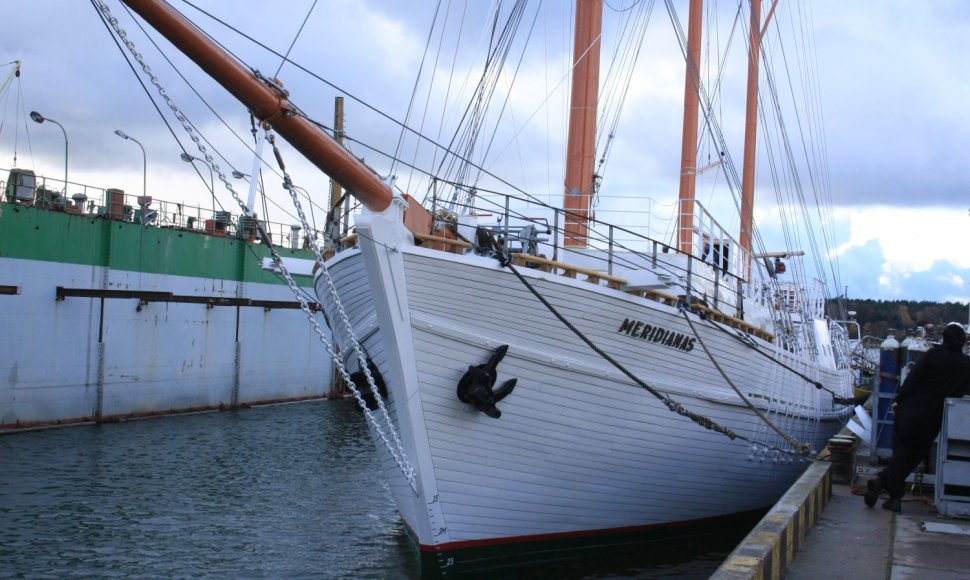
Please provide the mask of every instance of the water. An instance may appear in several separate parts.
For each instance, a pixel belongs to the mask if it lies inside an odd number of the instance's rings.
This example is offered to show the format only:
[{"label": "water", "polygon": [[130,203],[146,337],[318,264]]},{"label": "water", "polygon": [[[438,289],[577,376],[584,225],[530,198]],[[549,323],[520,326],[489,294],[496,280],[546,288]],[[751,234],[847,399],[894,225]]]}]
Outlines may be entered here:
[{"label": "water", "polygon": [[[379,473],[364,422],[351,401],[323,401],[236,411],[158,418],[125,423],[55,429],[0,436],[0,577],[58,577],[71,576],[130,577],[417,578],[418,561]],[[533,578],[609,578],[708,577],[747,530],[727,530],[718,543],[665,552],[663,557],[634,550],[503,575]]]}]

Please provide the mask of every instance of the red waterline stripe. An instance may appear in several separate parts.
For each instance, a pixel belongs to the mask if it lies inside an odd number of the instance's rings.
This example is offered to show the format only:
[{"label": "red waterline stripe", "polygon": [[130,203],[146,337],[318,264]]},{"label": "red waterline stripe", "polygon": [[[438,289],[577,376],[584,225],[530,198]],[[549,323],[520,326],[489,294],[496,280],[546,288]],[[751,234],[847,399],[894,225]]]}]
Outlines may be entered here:
[{"label": "red waterline stripe", "polygon": [[[678,528],[692,526],[740,516],[744,514],[763,510],[754,509],[749,512],[741,512],[691,520],[639,526],[630,526],[613,528],[521,536],[514,536],[476,540],[467,540],[435,545],[419,544],[420,552],[438,552],[461,549],[534,542],[538,542],[634,533],[656,530]],[[405,523],[406,527],[412,538],[418,538],[412,528]]]}]

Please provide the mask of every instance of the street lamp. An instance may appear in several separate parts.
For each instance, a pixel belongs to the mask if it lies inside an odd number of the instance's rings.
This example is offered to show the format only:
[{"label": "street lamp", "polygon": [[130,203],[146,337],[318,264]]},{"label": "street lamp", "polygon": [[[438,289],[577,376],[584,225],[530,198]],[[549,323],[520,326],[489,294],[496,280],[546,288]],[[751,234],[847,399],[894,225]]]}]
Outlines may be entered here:
[{"label": "street lamp", "polygon": [[147,157],[143,145],[137,140],[120,130],[116,129],[113,133],[126,140],[130,140],[138,144],[142,151],[143,155],[143,197],[147,197]]},{"label": "street lamp", "polygon": [[46,121],[53,123],[61,129],[64,135],[65,145],[65,162],[64,185],[63,195],[65,199],[67,198],[68,184],[68,140],[66,131],[60,123],[50,118],[46,118],[37,111],[32,111],[29,115],[31,119],[39,124],[41,124]]},{"label": "street lamp", "polygon": [[211,165],[203,159],[195,157],[185,152],[183,152],[180,157],[184,162],[193,163],[194,166],[194,161],[199,161],[204,163],[209,170],[210,174],[210,192],[212,199],[213,207],[213,215],[215,212],[214,179],[214,173]]}]

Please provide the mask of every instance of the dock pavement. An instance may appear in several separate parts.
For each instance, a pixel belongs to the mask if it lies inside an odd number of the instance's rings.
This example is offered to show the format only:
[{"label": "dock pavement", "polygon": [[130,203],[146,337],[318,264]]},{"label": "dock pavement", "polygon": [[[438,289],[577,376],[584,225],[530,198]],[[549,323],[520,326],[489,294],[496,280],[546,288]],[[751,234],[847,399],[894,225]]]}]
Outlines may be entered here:
[{"label": "dock pavement", "polygon": [[817,462],[735,550],[711,578],[735,580],[743,578],[804,580],[821,578],[884,579],[894,580],[925,579],[942,580],[970,578],[970,519],[942,518],[932,504],[933,496],[905,496],[900,514],[881,509],[885,496],[872,508],[867,508],[863,501],[865,478],[857,477],[855,485],[832,483],[829,463]]}]

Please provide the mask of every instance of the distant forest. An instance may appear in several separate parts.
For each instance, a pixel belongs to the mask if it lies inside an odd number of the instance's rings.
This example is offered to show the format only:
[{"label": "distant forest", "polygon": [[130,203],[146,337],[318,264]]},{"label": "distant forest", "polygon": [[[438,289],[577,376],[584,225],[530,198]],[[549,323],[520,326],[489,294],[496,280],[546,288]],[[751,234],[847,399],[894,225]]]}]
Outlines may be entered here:
[{"label": "distant forest", "polygon": [[[854,319],[860,324],[863,336],[871,336],[884,339],[892,329],[898,337],[921,326],[930,330],[929,326],[938,327],[952,321],[968,324],[968,303],[950,302],[908,301],[858,300],[846,300],[846,311],[855,312]],[[844,315],[838,313],[835,301],[829,301],[830,316],[840,320]]]}]

